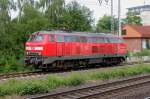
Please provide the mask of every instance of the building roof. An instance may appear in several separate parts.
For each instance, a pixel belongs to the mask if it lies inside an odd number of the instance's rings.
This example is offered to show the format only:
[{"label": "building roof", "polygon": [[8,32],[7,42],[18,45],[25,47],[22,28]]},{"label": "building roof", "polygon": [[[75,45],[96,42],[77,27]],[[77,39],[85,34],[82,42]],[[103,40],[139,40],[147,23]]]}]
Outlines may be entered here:
[{"label": "building roof", "polygon": [[127,9],[132,12],[137,12],[135,13],[139,14],[144,11],[150,11],[150,5],[141,5],[143,6],[139,6],[128,8]]},{"label": "building roof", "polygon": [[[136,25],[128,25],[124,26],[124,27],[128,26],[134,30],[142,36],[140,37],[146,37],[144,38],[150,37],[150,25],[146,26]],[[128,35],[125,35],[125,37],[128,37]],[[136,38],[136,33],[135,36]],[[126,27],[126,29],[127,29],[127,28]]]},{"label": "building roof", "polygon": [[150,8],[150,5],[141,5],[143,6],[139,6],[127,8],[129,10],[137,9]]},{"label": "building roof", "polygon": [[142,35],[142,37],[150,37],[150,26],[142,26],[136,25],[132,25],[130,26]]}]

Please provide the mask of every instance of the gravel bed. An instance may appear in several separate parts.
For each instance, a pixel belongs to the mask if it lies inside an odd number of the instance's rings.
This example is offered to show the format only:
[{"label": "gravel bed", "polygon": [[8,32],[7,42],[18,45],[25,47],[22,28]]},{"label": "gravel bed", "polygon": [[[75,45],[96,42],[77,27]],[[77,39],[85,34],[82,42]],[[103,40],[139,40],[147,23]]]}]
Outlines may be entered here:
[{"label": "gravel bed", "polygon": [[138,88],[128,90],[123,92],[117,93],[116,92],[116,96],[112,96],[108,98],[104,98],[107,99],[150,99],[150,83],[149,86],[142,86]]},{"label": "gravel bed", "polygon": [[26,99],[26,97],[25,96],[21,96],[13,95],[14,96],[10,96],[0,97],[0,99]]}]

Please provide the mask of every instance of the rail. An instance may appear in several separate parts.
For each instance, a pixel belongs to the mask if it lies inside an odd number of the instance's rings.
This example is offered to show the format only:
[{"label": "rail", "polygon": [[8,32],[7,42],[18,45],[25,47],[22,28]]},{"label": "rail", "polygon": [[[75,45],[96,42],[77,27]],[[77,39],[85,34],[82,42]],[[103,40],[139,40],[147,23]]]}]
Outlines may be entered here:
[{"label": "rail", "polygon": [[[34,76],[39,75],[43,75],[51,73],[59,73],[63,72],[61,73],[66,72],[70,72],[70,70],[61,70],[63,71],[57,70],[52,70],[49,72],[45,72],[37,71],[29,72],[15,73],[1,74],[0,75],[0,80],[12,78],[23,77]],[[127,63],[123,63],[123,64],[117,66],[133,65],[142,61],[143,62],[148,62],[149,64],[150,60],[150,57],[148,56],[144,57],[130,57],[127,59]],[[91,67],[86,67],[85,69],[85,67],[73,69],[74,71],[78,71],[79,69],[79,71],[84,70],[94,69],[99,68],[104,68],[104,66],[100,67],[102,66],[95,66]],[[107,66],[106,66],[107,68],[109,67]]]},{"label": "rail", "polygon": [[89,99],[93,98],[96,99],[100,97],[102,98],[103,97],[107,97],[108,95],[112,95],[114,93],[119,92],[121,91],[130,89],[139,87],[140,86],[147,86],[145,85],[150,84],[150,74],[146,74],[148,75],[145,75],[134,77],[129,78],[121,80],[109,82],[110,83],[105,83],[91,86],[87,86],[85,87],[79,88],[68,90],[66,90],[58,92],[51,93],[43,95],[33,96],[26,98],[29,99]]},{"label": "rail", "polygon": [[12,73],[4,74],[0,74],[0,80],[5,79],[13,78],[20,77],[24,77],[37,75],[41,75],[48,74],[46,72],[36,71],[32,72],[28,72],[16,73]]}]

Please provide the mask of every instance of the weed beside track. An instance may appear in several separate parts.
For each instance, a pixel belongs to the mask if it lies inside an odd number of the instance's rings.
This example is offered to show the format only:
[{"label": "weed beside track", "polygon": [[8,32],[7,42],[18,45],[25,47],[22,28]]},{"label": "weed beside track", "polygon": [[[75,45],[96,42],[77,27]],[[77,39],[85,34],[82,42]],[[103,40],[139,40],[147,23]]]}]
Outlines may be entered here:
[{"label": "weed beside track", "polygon": [[75,86],[80,85],[92,80],[103,80],[117,78],[130,76],[142,74],[146,73],[150,73],[150,68],[149,64],[140,64],[137,66],[127,67],[115,68],[107,70],[101,71],[90,72],[82,73],[75,73],[65,76],[58,75],[52,74],[49,75],[47,79],[33,80],[11,80],[3,82],[0,83],[0,96],[11,95],[17,94],[18,95],[32,95],[37,94],[46,93],[53,89],[55,89],[59,87],[68,86]]}]

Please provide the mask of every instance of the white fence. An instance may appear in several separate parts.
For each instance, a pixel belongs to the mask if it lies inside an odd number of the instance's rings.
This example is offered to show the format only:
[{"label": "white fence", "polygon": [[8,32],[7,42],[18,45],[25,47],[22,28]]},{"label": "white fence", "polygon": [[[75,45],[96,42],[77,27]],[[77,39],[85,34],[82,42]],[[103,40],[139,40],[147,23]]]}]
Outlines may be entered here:
[{"label": "white fence", "polygon": [[136,56],[132,57],[134,56],[130,57],[128,57],[127,60],[127,62],[130,62],[128,63],[133,62],[150,62],[150,56],[141,56],[143,57],[139,56],[135,57]]}]

